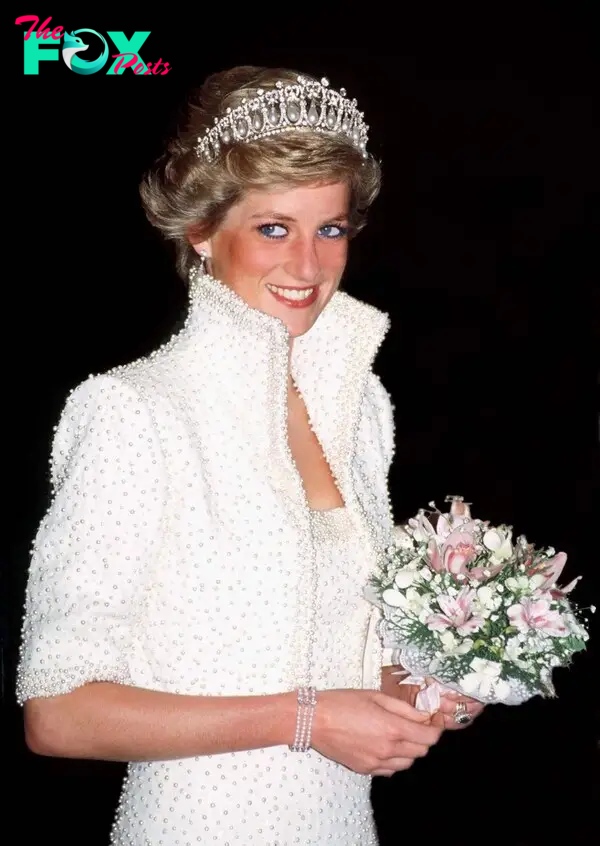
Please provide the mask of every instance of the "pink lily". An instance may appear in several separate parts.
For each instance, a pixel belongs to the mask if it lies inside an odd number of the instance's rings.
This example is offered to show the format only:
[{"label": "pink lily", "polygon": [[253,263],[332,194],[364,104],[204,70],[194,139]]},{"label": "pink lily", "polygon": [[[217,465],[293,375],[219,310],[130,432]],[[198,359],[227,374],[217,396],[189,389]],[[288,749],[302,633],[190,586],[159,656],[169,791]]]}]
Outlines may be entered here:
[{"label": "pink lily", "polygon": [[567,560],[567,554],[561,551],[549,559],[540,561],[533,563],[530,561],[526,563],[528,577],[536,575],[545,577],[544,581],[539,584],[539,590],[544,591],[549,591],[553,599],[559,599],[563,598],[575,588],[577,582],[583,577],[579,576],[563,587],[559,587],[556,583],[563,570]]},{"label": "pink lily", "polygon": [[567,594],[571,592],[577,583],[582,577],[578,576],[565,586],[561,588],[557,587],[553,588],[550,588],[550,593],[553,599],[557,600],[560,599],[565,598]]},{"label": "pink lily", "polygon": [[510,607],[507,612],[511,625],[525,634],[530,628],[551,636],[564,636],[568,634],[568,630],[560,613],[555,610],[550,610],[550,602],[543,598],[535,599],[523,598],[520,603]]},{"label": "pink lily", "polygon": [[462,516],[454,516],[450,514],[440,514],[438,518],[435,531],[438,540],[445,541],[451,533],[460,527],[462,531],[472,533],[476,526],[475,521],[471,520],[470,514]]},{"label": "pink lily", "polygon": [[537,574],[545,577],[545,580],[539,584],[539,590],[547,590],[555,585],[563,570],[568,556],[564,552],[560,552],[548,559],[530,563],[527,568],[527,573],[530,577]]},{"label": "pink lily", "polygon": [[441,631],[451,628],[455,628],[459,634],[464,635],[478,630],[483,625],[484,619],[471,614],[472,604],[475,597],[475,591],[464,586],[455,597],[448,595],[441,595],[437,597],[437,601],[443,613],[430,615],[425,621],[429,628],[436,631]]},{"label": "pink lily", "polygon": [[433,540],[430,544],[428,551],[432,568],[437,572],[446,571],[456,576],[460,574],[467,576],[469,573],[467,565],[475,558],[476,552],[473,535],[465,531],[454,530],[447,536],[441,548]]}]

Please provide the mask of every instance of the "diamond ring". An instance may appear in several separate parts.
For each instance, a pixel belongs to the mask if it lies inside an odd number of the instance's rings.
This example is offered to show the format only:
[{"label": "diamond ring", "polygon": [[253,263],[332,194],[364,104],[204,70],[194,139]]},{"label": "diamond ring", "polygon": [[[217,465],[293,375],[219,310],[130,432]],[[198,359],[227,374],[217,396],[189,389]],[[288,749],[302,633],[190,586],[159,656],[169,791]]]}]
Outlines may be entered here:
[{"label": "diamond ring", "polygon": [[471,722],[472,718],[468,713],[466,704],[462,702],[456,704],[454,719],[455,722],[460,725],[465,725]]}]

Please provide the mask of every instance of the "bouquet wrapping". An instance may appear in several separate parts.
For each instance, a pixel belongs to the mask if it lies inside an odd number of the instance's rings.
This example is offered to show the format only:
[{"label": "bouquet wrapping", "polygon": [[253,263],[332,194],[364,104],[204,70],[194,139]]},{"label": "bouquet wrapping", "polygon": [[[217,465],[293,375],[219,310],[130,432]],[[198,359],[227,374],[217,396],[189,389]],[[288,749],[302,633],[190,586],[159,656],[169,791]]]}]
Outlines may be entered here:
[{"label": "bouquet wrapping", "polygon": [[439,696],[451,690],[486,703],[520,704],[536,695],[553,696],[552,670],[570,664],[573,654],[585,648],[589,636],[583,615],[567,598],[581,576],[561,588],[556,584],[568,557],[550,547],[537,549],[522,535],[513,542],[512,527],[472,518],[469,506],[461,497],[448,497],[452,503],[449,513],[443,514],[430,502],[431,511],[422,510],[405,525],[394,528],[394,540],[366,591],[366,597],[383,611],[380,632],[385,646],[393,648],[393,663],[401,664],[409,676],[401,682],[420,685],[417,707],[431,712],[439,707]]}]

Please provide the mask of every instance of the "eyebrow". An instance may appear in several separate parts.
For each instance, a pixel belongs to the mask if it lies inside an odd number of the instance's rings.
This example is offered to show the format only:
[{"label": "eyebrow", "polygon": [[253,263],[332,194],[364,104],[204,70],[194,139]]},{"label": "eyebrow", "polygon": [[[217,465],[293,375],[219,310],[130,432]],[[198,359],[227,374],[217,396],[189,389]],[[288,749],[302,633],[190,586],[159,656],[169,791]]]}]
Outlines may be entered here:
[{"label": "eyebrow", "polygon": [[[252,219],[268,218],[288,222],[296,222],[296,219],[291,216],[287,215],[271,210],[266,210],[265,212],[257,213],[249,217]],[[326,220],[343,220],[348,218],[348,213],[347,212],[340,214],[331,216]]]}]

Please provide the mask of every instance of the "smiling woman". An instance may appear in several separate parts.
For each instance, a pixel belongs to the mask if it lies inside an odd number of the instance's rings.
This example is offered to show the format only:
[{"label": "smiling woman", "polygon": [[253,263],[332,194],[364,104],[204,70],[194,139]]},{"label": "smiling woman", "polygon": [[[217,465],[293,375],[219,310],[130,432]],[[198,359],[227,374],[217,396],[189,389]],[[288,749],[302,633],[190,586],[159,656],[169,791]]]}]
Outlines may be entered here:
[{"label": "smiling woman", "polygon": [[189,282],[190,308],[185,327],[160,351],[109,373],[90,378],[71,393],[56,431],[52,456],[53,502],[38,531],[30,573],[18,688],[29,747],[39,754],[129,761],[129,768],[113,830],[113,846],[202,843],[321,846],[330,843],[370,846],[378,841],[370,801],[371,776],[407,769],[439,739],[443,722],[409,705],[407,688],[382,681],[382,644],[377,634],[377,612],[362,593],[394,529],[386,480],[395,447],[392,401],[371,366],[389,327],[388,315],[339,290],[350,239],[365,223],[365,214],[379,188],[379,164],[366,152],[366,125],[354,102],[320,82],[283,70],[237,68],[210,78],[192,105],[188,123],[140,187],[148,219],[176,246],[178,272]]},{"label": "smiling woman", "polygon": [[[230,209],[253,190],[268,190],[344,182],[348,189],[348,196],[340,207],[326,210],[336,218],[341,212],[348,227],[348,235],[352,238],[365,224],[367,211],[379,192],[381,175],[379,163],[373,158],[367,157],[341,133],[316,132],[309,123],[293,126],[294,132],[272,132],[248,143],[234,143],[229,146],[220,139],[222,155],[212,158],[197,153],[198,139],[213,128],[219,118],[278,83],[291,86],[297,83],[297,75],[294,71],[240,67],[210,77],[199,92],[190,98],[187,120],[155,168],[146,177],[141,187],[142,200],[150,222],[175,244],[180,275],[185,281],[197,260],[191,245],[209,238],[225,219]],[[286,215],[287,209],[265,204],[263,208],[268,220],[269,210]],[[332,222],[326,219],[320,225]]]},{"label": "smiling woman", "polygon": [[308,331],[337,289],[346,265],[349,209],[349,188],[346,182],[329,183],[276,190],[250,190],[229,211],[215,233],[208,238],[193,244],[194,248],[209,259],[212,272],[220,279],[226,279],[229,286],[251,306],[282,320],[294,338]]}]

